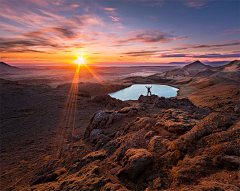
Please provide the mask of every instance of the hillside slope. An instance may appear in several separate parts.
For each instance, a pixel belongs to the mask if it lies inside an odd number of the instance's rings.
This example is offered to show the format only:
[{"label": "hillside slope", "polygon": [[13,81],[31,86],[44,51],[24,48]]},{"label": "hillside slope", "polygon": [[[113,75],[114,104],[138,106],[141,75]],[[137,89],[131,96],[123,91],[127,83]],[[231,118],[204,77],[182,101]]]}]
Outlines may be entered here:
[{"label": "hillside slope", "polygon": [[7,72],[20,70],[21,69],[7,64],[3,62],[0,62],[0,72]]}]

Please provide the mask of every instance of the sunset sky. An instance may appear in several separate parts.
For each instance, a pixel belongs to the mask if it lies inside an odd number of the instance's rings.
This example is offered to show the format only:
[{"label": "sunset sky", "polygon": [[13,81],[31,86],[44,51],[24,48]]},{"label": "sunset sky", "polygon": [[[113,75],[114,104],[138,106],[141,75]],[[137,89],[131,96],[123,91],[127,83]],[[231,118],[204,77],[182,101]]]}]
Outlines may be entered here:
[{"label": "sunset sky", "polygon": [[124,65],[167,65],[180,63],[184,62],[188,63],[197,60],[204,62],[231,61],[240,58],[240,0],[0,0],[0,37],[1,61],[13,65],[65,65],[73,63],[77,56],[83,56],[87,64],[106,65],[111,65],[115,64]]}]

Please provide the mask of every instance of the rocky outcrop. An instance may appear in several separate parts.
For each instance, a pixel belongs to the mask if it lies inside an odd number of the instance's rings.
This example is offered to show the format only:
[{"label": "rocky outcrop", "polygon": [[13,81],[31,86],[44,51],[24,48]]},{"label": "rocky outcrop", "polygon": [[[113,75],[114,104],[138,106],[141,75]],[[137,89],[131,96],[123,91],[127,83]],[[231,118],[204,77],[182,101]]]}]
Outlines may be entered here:
[{"label": "rocky outcrop", "polygon": [[159,136],[154,136],[150,141],[148,145],[148,151],[158,153],[156,154],[162,155],[166,153],[167,151],[168,146],[170,142],[168,139],[164,139],[163,137]]},{"label": "rocky outcrop", "polygon": [[[41,190],[41,186],[45,185],[44,189],[51,188],[57,190],[79,189],[92,190],[160,190],[168,189],[179,190],[180,187],[184,189],[189,188],[197,190],[199,188],[215,188],[219,186],[224,189],[229,188],[237,188],[238,185],[237,180],[239,176],[236,170],[240,167],[239,127],[240,121],[236,118],[227,116],[223,114],[200,109],[194,106],[186,99],[175,100],[172,104],[187,104],[192,107],[183,107],[183,109],[157,107],[153,108],[151,104],[138,104],[130,107],[126,107],[116,111],[101,110],[97,112],[92,116],[85,134],[89,134],[85,142],[91,145],[92,150],[81,157],[77,158],[68,166],[64,165],[68,162],[63,159],[47,164],[33,179],[32,188],[36,187]],[[231,180],[233,185],[212,183],[221,178],[220,169],[225,169],[227,176],[225,179]],[[199,177],[203,182],[209,179],[214,179],[208,185],[198,183]],[[149,108],[155,110],[154,114],[147,116],[144,115]],[[78,153],[82,151],[80,147],[72,147],[76,148]],[[228,175],[230,173],[233,178]]]},{"label": "rocky outcrop", "polygon": [[140,105],[134,105],[136,106],[129,107],[125,107],[117,111],[101,110],[97,112],[91,116],[89,124],[85,131],[84,138],[88,138],[90,135],[91,142],[92,142],[98,138],[98,137],[101,133],[100,129],[108,128],[112,123],[120,120],[125,117],[129,117],[136,116],[138,112],[145,109]]},{"label": "rocky outcrop", "polygon": [[129,104],[118,99],[114,98],[110,97],[112,96],[106,95],[98,95],[100,96],[95,96],[92,100],[91,98],[91,102],[92,102],[104,107],[115,107],[119,108],[128,107],[129,105]]},{"label": "rocky outcrop", "polygon": [[198,140],[204,136],[208,135],[212,133],[221,131],[226,130],[231,120],[226,116],[218,114],[219,113],[211,113],[206,117],[199,123],[196,125],[189,131],[185,134],[179,137],[180,138],[176,140],[171,143],[171,148],[174,149],[183,150],[187,150],[188,146],[192,144],[194,142]]},{"label": "rocky outcrop", "polygon": [[[110,111],[102,110],[97,112],[91,116],[90,122],[85,132],[84,137],[84,138],[88,138],[91,134],[92,131],[94,130],[93,134],[94,140],[97,139],[97,135],[100,135],[100,130],[98,129],[102,129],[107,127],[112,123],[115,121],[117,121],[123,118],[126,114],[122,114],[114,111]],[[93,138],[92,141],[93,143]]]},{"label": "rocky outcrop", "polygon": [[141,172],[143,171],[151,164],[152,160],[152,154],[146,150],[144,149],[130,149],[128,150],[127,150],[124,157],[122,161],[123,171],[128,174],[128,175],[131,179],[131,180],[135,181]]},{"label": "rocky outcrop", "polygon": [[157,95],[153,95],[149,96],[140,95],[139,99],[138,97],[138,102],[141,103],[147,103],[151,104],[155,102],[153,101],[157,100],[155,99],[159,97]]},{"label": "rocky outcrop", "polygon": [[163,108],[176,108],[181,109],[186,108],[191,109],[195,107],[193,103],[187,98],[178,99],[176,98],[169,98],[159,97],[159,98],[155,100],[154,105],[154,107]]}]

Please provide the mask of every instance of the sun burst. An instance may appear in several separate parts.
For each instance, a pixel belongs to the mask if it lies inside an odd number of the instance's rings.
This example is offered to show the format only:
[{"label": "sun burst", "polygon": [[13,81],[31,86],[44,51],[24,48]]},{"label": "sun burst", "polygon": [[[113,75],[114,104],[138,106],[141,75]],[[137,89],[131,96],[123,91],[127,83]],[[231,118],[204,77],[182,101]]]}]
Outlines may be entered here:
[{"label": "sun burst", "polygon": [[77,56],[78,58],[75,62],[80,66],[81,65],[85,65],[85,62],[83,56],[82,58],[82,54],[81,57]]}]

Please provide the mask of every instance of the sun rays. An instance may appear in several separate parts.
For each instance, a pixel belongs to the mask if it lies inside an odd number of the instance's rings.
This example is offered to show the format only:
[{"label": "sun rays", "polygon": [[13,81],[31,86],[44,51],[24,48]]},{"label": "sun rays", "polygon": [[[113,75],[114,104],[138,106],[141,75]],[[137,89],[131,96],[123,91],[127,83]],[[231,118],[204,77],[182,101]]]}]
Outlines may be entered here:
[{"label": "sun rays", "polygon": [[[70,139],[72,143],[72,140],[75,126],[77,107],[77,97],[78,91],[79,77],[80,65],[78,65],[70,88],[66,102],[62,115],[59,128],[61,128],[61,133],[59,141],[59,143],[57,151],[57,155],[56,155],[58,158],[61,157],[63,151],[63,147],[65,142],[65,139]],[[72,148],[72,144],[71,142],[70,149],[71,150]]]},{"label": "sun rays", "polygon": [[[67,98],[64,109],[63,110],[61,120],[59,125],[60,131],[60,135],[58,147],[56,151],[57,152],[55,156],[56,158],[60,158],[62,156],[63,152],[67,150],[72,153],[74,130],[76,126],[77,112],[78,108],[78,104],[77,99],[78,101],[79,82],[82,80],[83,76],[82,74],[88,70],[95,79],[100,83],[104,85],[105,83],[104,79],[99,75],[90,67],[85,64],[85,60],[84,59],[81,54],[81,56],[76,56],[79,58],[74,62],[78,64],[77,67],[75,74],[73,78],[69,92]],[[108,86],[104,86],[108,92],[112,92],[112,91]],[[82,124],[77,124],[77,125],[81,125]]]}]

